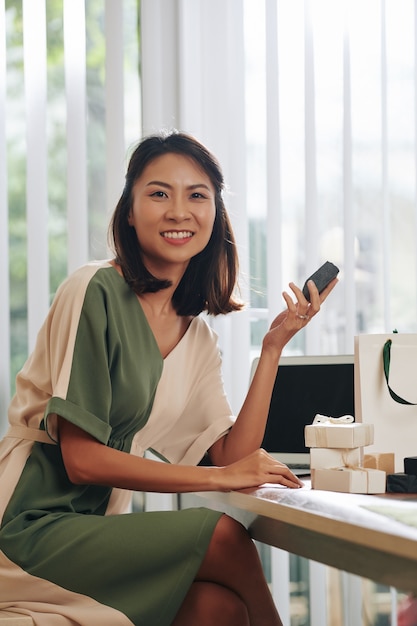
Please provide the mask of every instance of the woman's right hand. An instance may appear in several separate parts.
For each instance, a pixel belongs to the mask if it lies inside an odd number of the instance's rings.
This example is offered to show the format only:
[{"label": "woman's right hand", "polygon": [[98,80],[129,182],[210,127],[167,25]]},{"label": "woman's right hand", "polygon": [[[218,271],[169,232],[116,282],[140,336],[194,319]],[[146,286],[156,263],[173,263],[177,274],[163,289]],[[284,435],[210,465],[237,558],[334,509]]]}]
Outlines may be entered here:
[{"label": "woman's right hand", "polygon": [[263,449],[258,449],[247,456],[229,465],[219,468],[219,474],[217,478],[220,481],[217,489],[221,491],[227,491],[258,487],[266,483],[276,484],[295,489],[303,487],[302,481],[296,476],[291,471],[286,465],[275,459]]}]

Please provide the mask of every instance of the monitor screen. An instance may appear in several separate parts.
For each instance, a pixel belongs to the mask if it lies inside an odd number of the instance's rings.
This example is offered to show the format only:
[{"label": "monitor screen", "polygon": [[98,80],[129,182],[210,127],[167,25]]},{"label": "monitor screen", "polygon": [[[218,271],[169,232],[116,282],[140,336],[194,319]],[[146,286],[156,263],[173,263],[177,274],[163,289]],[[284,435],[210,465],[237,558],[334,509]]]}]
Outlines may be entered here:
[{"label": "monitor screen", "polygon": [[314,356],[282,357],[280,363],[271,399],[268,420],[262,447],[285,463],[309,462],[309,449],[305,447],[304,434],[304,426],[312,423],[316,414],[338,417],[342,415],[354,415],[354,355],[339,355],[337,356]]}]

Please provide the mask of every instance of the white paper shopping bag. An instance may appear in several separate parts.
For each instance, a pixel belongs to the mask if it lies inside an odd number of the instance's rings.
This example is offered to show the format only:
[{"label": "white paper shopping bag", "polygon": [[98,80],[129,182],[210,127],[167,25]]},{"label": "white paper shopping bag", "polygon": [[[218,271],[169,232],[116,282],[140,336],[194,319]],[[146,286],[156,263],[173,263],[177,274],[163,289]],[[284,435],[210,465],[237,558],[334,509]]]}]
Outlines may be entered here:
[{"label": "white paper shopping bag", "polygon": [[[388,334],[361,335],[355,336],[355,421],[374,424],[374,444],[365,448],[364,453],[385,452],[395,452],[395,472],[404,472],[404,457],[417,456],[417,334],[386,333]],[[384,368],[384,345],[386,359]]]}]

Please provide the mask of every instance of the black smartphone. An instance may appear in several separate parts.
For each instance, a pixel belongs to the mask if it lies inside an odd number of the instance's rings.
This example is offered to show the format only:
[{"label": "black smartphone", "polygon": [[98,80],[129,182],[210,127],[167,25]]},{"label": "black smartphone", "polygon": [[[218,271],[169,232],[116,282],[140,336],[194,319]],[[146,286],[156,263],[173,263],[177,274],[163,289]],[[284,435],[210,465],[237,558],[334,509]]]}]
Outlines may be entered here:
[{"label": "black smartphone", "polygon": [[315,284],[320,294],[324,290],[327,285],[337,276],[339,272],[339,268],[331,262],[327,261],[306,280],[302,291],[307,300],[310,301],[310,295],[309,290],[307,284],[309,280],[312,280]]}]

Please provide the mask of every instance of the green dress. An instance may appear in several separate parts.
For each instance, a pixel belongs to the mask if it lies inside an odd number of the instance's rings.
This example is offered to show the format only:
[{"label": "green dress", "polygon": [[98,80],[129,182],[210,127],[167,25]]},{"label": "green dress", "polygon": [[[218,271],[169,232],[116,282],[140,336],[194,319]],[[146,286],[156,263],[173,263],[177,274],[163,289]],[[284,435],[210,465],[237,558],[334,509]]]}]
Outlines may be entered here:
[{"label": "green dress", "polygon": [[72,484],[67,477],[57,437],[57,414],[74,423],[105,445],[141,456],[150,448],[170,463],[197,464],[211,444],[225,434],[234,421],[223,390],[220,359],[216,336],[201,317],[195,318],[176,348],[163,360],[138,300],[117,271],[108,262],[89,264],[76,272],[59,288],[34,350],[17,379],[17,390],[9,409],[10,428],[0,447],[0,608],[31,614],[36,624],[50,626],[75,623],[84,626],[127,625],[168,626],[174,618],[200,566],[220,514],[203,508],[182,511],[126,513],[131,493],[101,486]]}]

